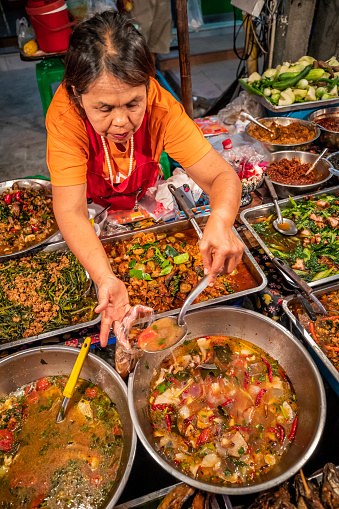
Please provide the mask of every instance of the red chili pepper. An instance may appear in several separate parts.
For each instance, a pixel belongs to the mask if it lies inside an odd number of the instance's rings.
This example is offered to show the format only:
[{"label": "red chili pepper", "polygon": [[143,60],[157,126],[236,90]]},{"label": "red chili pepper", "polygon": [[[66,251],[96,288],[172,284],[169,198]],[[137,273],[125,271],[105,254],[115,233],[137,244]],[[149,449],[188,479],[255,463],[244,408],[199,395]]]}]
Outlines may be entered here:
[{"label": "red chili pepper", "polygon": [[209,427],[205,429],[204,429],[198,438],[196,443],[196,447],[200,446],[199,445],[208,441],[210,430],[211,428]]},{"label": "red chili pepper", "polygon": [[174,377],[169,377],[169,381],[173,382],[173,383],[178,386],[180,385],[180,381],[179,383]]},{"label": "red chili pepper", "polygon": [[280,430],[276,428],[271,427],[270,429],[269,427],[267,431],[275,434],[280,441],[281,435]]},{"label": "red chili pepper", "polygon": [[339,351],[339,347],[330,346],[328,345],[324,345],[324,348],[328,350],[332,350],[337,352]]},{"label": "red chili pepper", "polygon": [[171,405],[163,404],[153,404],[152,406],[152,410],[160,410],[164,411],[167,410],[167,413],[172,412],[174,411],[172,406]]},{"label": "red chili pepper", "polygon": [[261,381],[257,381],[256,384],[257,385],[261,385],[262,382]]},{"label": "red chili pepper", "polygon": [[178,465],[179,465],[183,462],[180,460],[173,460],[174,463]]},{"label": "red chili pepper", "polygon": [[187,425],[191,422],[193,421],[194,417],[194,415],[189,416],[188,418],[184,419],[184,424]]},{"label": "red chili pepper", "polygon": [[279,428],[280,434],[280,440],[279,438],[280,444],[282,444],[285,437],[285,431],[282,425],[278,424],[277,425],[278,430]]},{"label": "red chili pepper", "polygon": [[283,379],[284,381],[288,381],[287,377],[286,376],[282,371],[282,370],[278,368],[278,371],[280,375]]},{"label": "red chili pepper", "polygon": [[10,231],[14,233],[16,232],[16,229],[15,228],[11,228]]},{"label": "red chili pepper", "polygon": [[322,320],[335,320],[339,319],[339,316],[332,316],[328,317],[323,317]]},{"label": "red chili pepper", "polygon": [[231,429],[234,429],[242,431],[251,433],[252,431],[252,429],[247,427],[234,425],[235,426],[231,426]]},{"label": "red chili pepper", "polygon": [[313,338],[316,343],[319,343],[319,341],[316,335],[315,330],[314,324],[313,322],[309,322],[309,326],[310,332]]},{"label": "red chili pepper", "polygon": [[215,415],[211,415],[208,419],[209,421],[213,421],[215,419]]},{"label": "red chili pepper", "polygon": [[155,399],[159,393],[159,392],[160,391],[157,390],[153,391],[152,395]]},{"label": "red chili pepper", "polygon": [[290,433],[288,437],[288,440],[292,440],[295,437],[298,420],[298,417],[296,416],[293,422]]},{"label": "red chili pepper", "polygon": [[221,406],[225,406],[238,400],[235,398],[233,399],[227,399],[223,404],[222,402]]},{"label": "red chili pepper", "polygon": [[19,191],[15,193],[15,197],[16,201],[21,202],[23,202],[22,197],[22,193],[23,192]]},{"label": "red chili pepper", "polygon": [[261,357],[261,359],[266,365],[268,369],[269,382],[272,383],[273,379],[272,374],[272,368],[270,363],[263,357]]},{"label": "red chili pepper", "polygon": [[9,205],[11,203],[12,199],[12,196],[9,192],[4,198],[5,203]]},{"label": "red chili pepper", "polygon": [[244,389],[246,390],[250,381],[250,378],[248,373],[247,372],[246,370],[244,373]]},{"label": "red chili pepper", "polygon": [[39,230],[39,228],[32,224],[31,227],[33,232],[38,232]]},{"label": "red chili pepper", "polygon": [[167,424],[167,428],[170,433],[171,430],[171,422],[170,418],[168,414],[165,414],[165,419]]},{"label": "red chili pepper", "polygon": [[255,404],[255,406],[259,406],[260,403],[262,398],[267,391],[267,390],[268,389],[264,388],[262,389],[261,389],[257,396]]}]

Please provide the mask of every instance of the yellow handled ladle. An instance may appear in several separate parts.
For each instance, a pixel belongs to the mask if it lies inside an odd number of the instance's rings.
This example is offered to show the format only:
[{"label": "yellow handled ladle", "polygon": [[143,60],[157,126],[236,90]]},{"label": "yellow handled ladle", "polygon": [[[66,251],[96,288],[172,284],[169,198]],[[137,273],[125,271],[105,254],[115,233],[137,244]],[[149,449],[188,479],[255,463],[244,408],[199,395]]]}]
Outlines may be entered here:
[{"label": "yellow handled ladle", "polygon": [[69,402],[72,397],[84,362],[87,356],[89,349],[91,345],[91,338],[87,337],[84,341],[77,358],[67,383],[63,391],[63,395],[64,397],[61,406],[57,415],[56,422],[58,423],[62,422],[65,417],[67,409]]}]

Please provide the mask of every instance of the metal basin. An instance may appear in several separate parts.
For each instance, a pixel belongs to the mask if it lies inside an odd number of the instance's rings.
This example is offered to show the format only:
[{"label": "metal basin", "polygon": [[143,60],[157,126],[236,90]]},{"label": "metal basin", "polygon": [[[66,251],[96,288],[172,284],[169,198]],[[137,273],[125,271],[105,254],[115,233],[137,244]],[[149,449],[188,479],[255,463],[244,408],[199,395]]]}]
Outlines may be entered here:
[{"label": "metal basin", "polygon": [[[99,385],[116,404],[122,423],[124,435],[124,444],[122,458],[118,473],[117,480],[102,509],[112,509],[118,500],[127,482],[133,463],[136,446],[136,436],[128,410],[126,385],[114,369],[107,363],[93,354],[89,354],[84,363],[81,373],[81,377]],[[69,375],[73,367],[79,351],[71,347],[49,346],[50,347],[35,348],[11,355],[0,361],[0,399],[21,386],[42,377],[56,375]],[[40,363],[43,358],[45,364]]]},{"label": "metal basin", "polygon": [[254,137],[249,134],[248,129],[252,125],[251,121],[246,127],[245,130],[249,137],[253,140],[258,141],[270,152],[284,151],[293,150],[306,150],[320,135],[320,128],[314,122],[303,120],[298,118],[286,117],[265,117],[258,120],[268,127],[269,127],[272,122],[274,122],[279,125],[288,125],[292,123],[297,123],[302,125],[306,127],[314,133],[314,135],[311,140],[302,143],[286,144],[279,144],[272,142],[267,142],[261,141]]},{"label": "metal basin", "polygon": [[[333,167],[330,161],[324,158],[322,158],[317,164],[314,171],[316,172],[318,179],[317,183],[306,185],[294,185],[278,183],[271,179],[279,198],[287,198],[290,196],[296,196],[302,194],[306,194],[314,192],[323,187],[326,182],[331,179],[333,175],[332,171]],[[308,152],[300,151],[280,151],[272,154],[268,159],[269,163],[275,162],[285,158],[291,160],[294,158],[299,160],[303,163],[312,164],[319,155]]]},{"label": "metal basin", "polygon": [[187,325],[192,338],[208,335],[220,334],[238,337],[257,345],[278,361],[285,370],[293,385],[299,408],[299,420],[296,436],[287,453],[283,457],[280,463],[260,479],[247,484],[222,486],[210,483],[198,481],[192,476],[177,470],[174,464],[157,452],[151,426],[147,414],[148,388],[154,372],[165,356],[164,352],[149,355],[140,359],[134,372],[130,375],[128,385],[128,400],[131,416],[139,438],[151,456],[169,473],[180,480],[205,491],[224,494],[248,494],[268,489],[281,483],[296,473],[312,455],[319,441],[325,424],[326,406],[326,399],[322,380],[313,360],[301,343],[286,329],[272,320],[255,312],[233,307],[218,307],[196,311],[186,316]]},{"label": "metal basin", "polygon": [[339,132],[331,131],[325,128],[318,124],[318,121],[325,118],[330,116],[333,117],[339,117],[339,107],[333,107],[331,108],[325,108],[317,110],[310,114],[308,118],[310,121],[316,123],[320,129],[320,134],[319,141],[326,147],[334,149],[339,150]]}]

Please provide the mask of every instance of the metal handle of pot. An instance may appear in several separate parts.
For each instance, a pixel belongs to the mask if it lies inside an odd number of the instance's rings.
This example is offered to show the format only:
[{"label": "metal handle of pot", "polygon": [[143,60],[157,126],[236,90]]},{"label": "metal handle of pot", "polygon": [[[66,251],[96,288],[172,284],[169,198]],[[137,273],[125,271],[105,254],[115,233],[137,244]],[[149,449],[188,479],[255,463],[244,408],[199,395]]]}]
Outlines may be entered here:
[{"label": "metal handle of pot", "polygon": [[317,320],[317,317],[311,305],[307,299],[301,293],[297,293],[297,296],[300,302],[304,308],[306,312],[309,317],[313,322]]},{"label": "metal handle of pot", "polygon": [[194,228],[200,240],[202,239],[203,234],[197,222],[196,221],[194,212],[191,210],[185,201],[182,197],[177,191],[173,184],[168,184],[168,188],[171,193],[176,200],[179,206],[183,212],[184,212]]},{"label": "metal handle of pot", "polygon": [[190,306],[199,295],[207,288],[208,284],[208,275],[205,275],[200,281],[196,287],[190,292],[183,304],[178,316],[178,322],[177,322],[179,326],[183,326],[185,323],[185,319],[184,319],[188,309]]}]

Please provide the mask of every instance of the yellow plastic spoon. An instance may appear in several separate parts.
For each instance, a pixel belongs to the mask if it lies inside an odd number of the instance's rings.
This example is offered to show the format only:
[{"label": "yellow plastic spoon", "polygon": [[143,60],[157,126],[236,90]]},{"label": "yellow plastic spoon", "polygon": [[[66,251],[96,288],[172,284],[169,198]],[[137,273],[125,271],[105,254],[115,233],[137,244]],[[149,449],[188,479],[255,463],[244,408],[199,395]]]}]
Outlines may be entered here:
[{"label": "yellow plastic spoon", "polygon": [[64,398],[57,416],[56,421],[58,423],[62,422],[66,414],[68,404],[73,395],[83,364],[87,356],[87,354],[91,345],[91,338],[87,337],[84,341],[77,358],[67,383],[63,391]]}]

